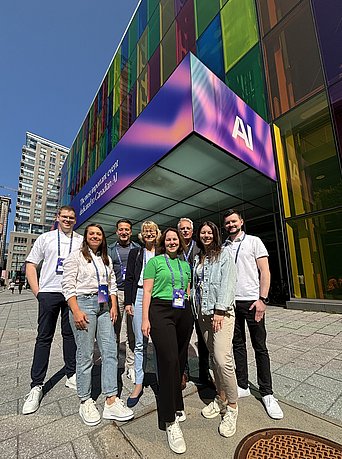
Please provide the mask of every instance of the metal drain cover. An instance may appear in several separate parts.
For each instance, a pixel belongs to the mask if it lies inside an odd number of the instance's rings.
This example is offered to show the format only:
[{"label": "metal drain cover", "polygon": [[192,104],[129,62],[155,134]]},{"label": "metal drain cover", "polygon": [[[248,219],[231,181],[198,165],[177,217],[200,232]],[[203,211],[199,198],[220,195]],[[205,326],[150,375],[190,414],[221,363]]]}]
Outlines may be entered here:
[{"label": "metal drain cover", "polygon": [[244,438],[239,444],[234,455],[234,459],[342,459],[342,446],[327,439],[309,433],[288,429],[264,429],[255,432]]}]

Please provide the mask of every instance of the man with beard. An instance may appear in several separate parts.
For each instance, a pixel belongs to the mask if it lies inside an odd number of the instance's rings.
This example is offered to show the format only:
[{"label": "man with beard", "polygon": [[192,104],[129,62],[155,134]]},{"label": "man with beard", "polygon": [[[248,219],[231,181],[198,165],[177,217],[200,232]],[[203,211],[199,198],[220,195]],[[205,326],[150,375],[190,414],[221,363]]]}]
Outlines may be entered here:
[{"label": "man with beard", "polygon": [[233,346],[239,397],[245,397],[250,395],[248,380],[248,370],[245,325],[247,323],[255,356],[259,391],[264,405],[269,416],[274,419],[283,419],[283,413],[276,399],[273,395],[269,355],[266,343],[265,313],[268,302],[268,294],[270,286],[270,274],[267,250],[260,238],[245,233],[242,229],[244,222],[240,212],[234,209],[230,209],[224,215],[224,227],[228,234],[225,244],[229,249],[237,268],[236,313]]}]

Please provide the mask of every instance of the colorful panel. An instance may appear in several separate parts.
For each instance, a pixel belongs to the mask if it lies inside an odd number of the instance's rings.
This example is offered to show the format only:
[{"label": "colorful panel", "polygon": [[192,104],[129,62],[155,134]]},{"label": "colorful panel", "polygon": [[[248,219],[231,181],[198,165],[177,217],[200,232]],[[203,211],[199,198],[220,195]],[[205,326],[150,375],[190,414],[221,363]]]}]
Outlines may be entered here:
[{"label": "colorful panel", "polygon": [[224,81],[225,74],[224,69],[223,54],[223,50],[221,30],[220,16],[217,15],[202,35],[198,38],[197,43],[197,55],[202,62],[220,78]]},{"label": "colorful panel", "polygon": [[218,13],[220,9],[220,4],[219,0],[194,0],[196,21],[196,37],[200,36],[213,19]]},{"label": "colorful panel", "polygon": [[270,178],[276,181],[276,175],[270,128],[268,124],[219,79],[198,60],[195,56],[191,55],[191,65],[194,121],[194,130],[201,135]]}]

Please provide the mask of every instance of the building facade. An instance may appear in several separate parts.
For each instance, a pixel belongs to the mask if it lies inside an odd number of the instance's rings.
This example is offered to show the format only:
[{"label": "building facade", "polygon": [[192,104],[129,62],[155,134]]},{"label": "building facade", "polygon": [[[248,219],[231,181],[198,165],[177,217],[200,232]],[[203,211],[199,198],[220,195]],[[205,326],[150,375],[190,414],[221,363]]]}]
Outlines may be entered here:
[{"label": "building facade", "polygon": [[[342,4],[339,0],[143,0],[139,3],[72,146],[61,176],[61,200],[79,207],[81,225],[92,217],[104,224],[110,240],[114,232],[113,223],[115,218],[131,216],[137,228],[142,219],[153,216],[161,226],[175,222],[179,216],[190,215],[196,222],[208,216],[219,223],[223,211],[229,207],[239,207],[248,222],[247,230],[260,235],[270,249],[270,259],[273,276],[273,296],[286,300],[293,306],[307,302],[313,307],[342,311],[342,272],[339,260],[342,254],[342,181],[341,172],[342,140],[342,24]],[[222,136],[210,137],[209,129],[198,129],[198,106],[205,104],[201,120],[209,125],[218,112],[226,114],[219,106],[222,101],[214,98],[218,92],[197,84],[198,74],[215,87],[226,85],[265,122],[270,126],[276,175],[272,177],[258,164],[235,153],[222,141]],[[195,57],[189,62],[192,97],[192,129],[180,136],[172,128],[173,87],[180,87],[181,75],[173,77],[190,52]],[[261,121],[254,126],[243,119],[248,110],[238,102],[241,109],[238,122],[233,117],[232,133],[253,151],[253,137]],[[194,196],[175,196],[170,172],[177,168],[174,162],[179,157],[184,164],[177,172],[179,181],[189,179]],[[141,151],[136,148],[137,140],[147,135],[148,117],[159,105],[160,114],[156,116],[150,146]],[[138,173],[121,173],[119,164],[125,161],[124,155],[129,156],[133,171],[137,162],[145,162],[146,168]],[[102,195],[97,198],[90,197],[114,170],[108,189],[101,188]],[[228,165],[213,146],[237,158]],[[153,142],[169,146],[153,161],[155,148]],[[205,145],[192,139],[185,147],[184,142],[195,134],[196,138],[209,141]],[[174,140],[183,145],[182,157],[177,156],[178,146]],[[213,73],[209,78],[197,60]],[[187,168],[196,169],[196,176],[191,178]],[[258,149],[258,157],[262,158],[266,150]],[[206,163],[210,154],[217,162]],[[106,175],[98,176],[108,166]],[[220,160],[225,167],[216,167]],[[162,98],[168,91],[169,99]],[[181,131],[185,126],[176,124]]]},{"label": "building facade", "polygon": [[42,233],[50,230],[55,221],[57,209],[60,184],[60,171],[69,151],[68,148],[32,133],[26,131],[26,141],[22,149],[15,218],[14,223],[14,230],[10,234],[7,269],[10,277],[15,277],[21,270],[25,260],[36,238]]},{"label": "building facade", "polygon": [[8,224],[8,215],[10,211],[11,198],[7,196],[0,196],[0,275],[4,267],[5,256],[6,246],[6,239]]}]

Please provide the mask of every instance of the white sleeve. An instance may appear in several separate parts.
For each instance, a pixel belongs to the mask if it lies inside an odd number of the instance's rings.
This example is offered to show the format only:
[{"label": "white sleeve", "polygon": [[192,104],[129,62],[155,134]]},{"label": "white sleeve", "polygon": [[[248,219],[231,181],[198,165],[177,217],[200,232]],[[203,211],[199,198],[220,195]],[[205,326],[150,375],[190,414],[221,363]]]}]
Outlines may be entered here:
[{"label": "white sleeve", "polygon": [[109,294],[112,295],[117,295],[118,290],[117,285],[116,278],[111,259],[109,259],[109,267],[110,271],[109,276]]},{"label": "white sleeve", "polygon": [[269,256],[268,252],[264,244],[259,237],[255,237],[254,242],[254,247],[255,257],[256,259]]},{"label": "white sleeve", "polygon": [[38,237],[35,242],[27,258],[26,259],[27,262],[29,262],[33,263],[37,265],[44,259],[45,253],[45,235],[43,234]]},{"label": "white sleeve", "polygon": [[62,280],[61,282],[62,286],[62,292],[66,300],[66,301],[70,298],[76,295],[77,290],[76,289],[78,271],[79,271],[80,256],[80,252],[78,250],[73,252],[64,260],[63,265],[63,271],[64,269]]}]

